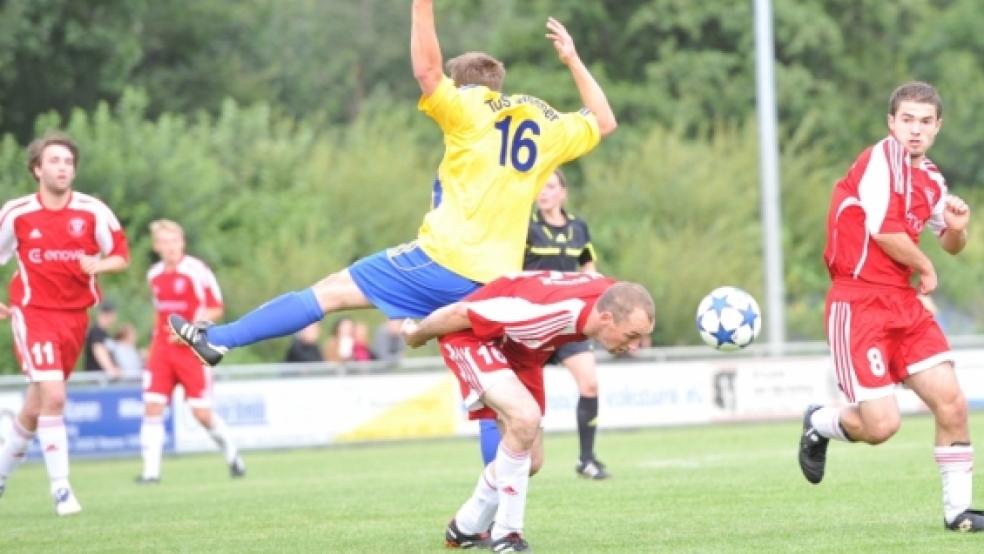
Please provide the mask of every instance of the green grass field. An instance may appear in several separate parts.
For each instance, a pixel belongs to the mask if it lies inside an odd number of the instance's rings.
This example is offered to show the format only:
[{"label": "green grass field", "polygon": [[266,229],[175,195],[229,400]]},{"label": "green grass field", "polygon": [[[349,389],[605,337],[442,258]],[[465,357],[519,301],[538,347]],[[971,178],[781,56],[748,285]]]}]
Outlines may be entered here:
[{"label": "green grass field", "polygon": [[[576,436],[548,436],[545,469],[531,481],[526,535],[536,553],[673,552],[908,552],[984,552],[984,537],[942,532],[940,482],[931,452],[932,420],[926,417],[906,418],[899,435],[880,447],[832,444],[825,483],[812,487],[801,477],[795,458],[799,423],[735,425],[601,433],[598,451],[616,477],[603,483],[575,478]],[[72,481],[85,511],[75,518],[59,519],[52,512],[43,465],[29,464],[14,475],[0,504],[0,552],[441,552],[444,525],[470,492],[480,468],[477,445],[470,439],[352,447],[248,453],[249,475],[245,480],[231,481],[218,454],[165,458],[163,483],[145,488],[131,483],[140,468],[138,459],[74,462]],[[984,479],[978,478],[975,496],[984,507]],[[984,412],[973,416],[972,427],[984,430]]]}]

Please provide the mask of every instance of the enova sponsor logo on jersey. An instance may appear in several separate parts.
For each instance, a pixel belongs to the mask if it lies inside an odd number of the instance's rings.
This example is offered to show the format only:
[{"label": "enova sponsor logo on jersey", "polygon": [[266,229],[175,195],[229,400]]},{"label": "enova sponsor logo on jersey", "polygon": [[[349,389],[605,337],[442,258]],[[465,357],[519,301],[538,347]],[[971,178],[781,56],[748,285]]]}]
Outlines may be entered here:
[{"label": "enova sponsor logo on jersey", "polygon": [[28,251],[28,260],[33,263],[38,264],[46,262],[72,262],[77,261],[86,255],[84,250],[80,249],[71,250],[63,249],[51,249],[33,248]]}]

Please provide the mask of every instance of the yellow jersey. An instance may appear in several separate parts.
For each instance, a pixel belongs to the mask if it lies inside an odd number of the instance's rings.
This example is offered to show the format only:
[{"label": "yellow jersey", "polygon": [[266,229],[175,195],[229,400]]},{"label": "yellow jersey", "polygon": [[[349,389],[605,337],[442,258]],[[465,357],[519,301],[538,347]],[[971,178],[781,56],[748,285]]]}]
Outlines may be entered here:
[{"label": "yellow jersey", "polygon": [[557,167],[590,151],[600,142],[600,134],[596,118],[587,109],[572,113],[560,113],[540,99],[526,95],[506,95],[483,86],[456,87],[446,75],[433,94],[420,98],[419,109],[435,120],[444,133],[445,152],[439,167],[435,189],[436,205],[425,217],[418,235],[418,244],[435,262],[452,271],[477,282],[487,283],[505,273],[522,271],[530,208],[544,183]]}]

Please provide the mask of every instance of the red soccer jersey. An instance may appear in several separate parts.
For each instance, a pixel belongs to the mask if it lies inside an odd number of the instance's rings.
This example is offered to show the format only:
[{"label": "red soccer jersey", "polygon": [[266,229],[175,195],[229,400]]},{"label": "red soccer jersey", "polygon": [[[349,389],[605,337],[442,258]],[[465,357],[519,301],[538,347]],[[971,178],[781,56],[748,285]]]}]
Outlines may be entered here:
[{"label": "red soccer jersey", "polygon": [[44,207],[38,195],[33,194],[9,201],[0,210],[0,264],[7,262],[12,256],[16,256],[18,268],[13,275],[9,289],[9,303],[14,306],[69,310],[86,308],[98,302],[100,295],[96,277],[82,272],[80,258],[85,255],[118,255],[128,259],[128,248],[124,232],[117,218],[103,202],[91,196],[73,191],[67,206],[59,210],[51,210]]},{"label": "red soccer jersey", "polygon": [[185,255],[173,270],[167,270],[163,262],[156,263],[148,271],[147,277],[152,292],[154,305],[157,315],[153,335],[154,341],[163,340],[168,337],[167,319],[170,314],[177,314],[190,321],[200,320],[204,309],[223,307],[221,291],[213,273],[205,263],[194,257]]},{"label": "red soccer jersey", "polygon": [[889,257],[873,240],[873,234],[906,232],[917,245],[922,229],[927,226],[940,236],[946,227],[943,217],[947,188],[942,175],[932,162],[924,158],[917,168],[912,166],[910,157],[901,144],[892,137],[887,137],[862,153],[842,179],[835,185],[828,215],[827,240],[824,257],[832,279],[851,279],[874,284],[910,288],[911,269]]},{"label": "red soccer jersey", "polygon": [[501,340],[500,349],[515,369],[541,368],[559,345],[586,340],[583,330],[588,315],[602,293],[614,284],[615,280],[595,274],[536,271],[504,276],[493,281],[467,297],[465,301],[469,303],[468,315],[472,325],[470,332],[482,340]]}]

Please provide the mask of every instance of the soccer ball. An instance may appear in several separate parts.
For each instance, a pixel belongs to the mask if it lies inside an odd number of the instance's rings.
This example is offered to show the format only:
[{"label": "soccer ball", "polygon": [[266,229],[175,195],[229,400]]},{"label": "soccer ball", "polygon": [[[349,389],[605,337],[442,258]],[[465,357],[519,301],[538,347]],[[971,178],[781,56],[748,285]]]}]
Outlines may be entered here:
[{"label": "soccer ball", "polygon": [[761,330],[761,313],[758,305],[754,298],[744,290],[730,286],[723,286],[715,289],[705,296],[698,305],[696,316],[696,325],[701,337],[709,345],[721,351],[734,351],[745,347],[752,343]]}]

